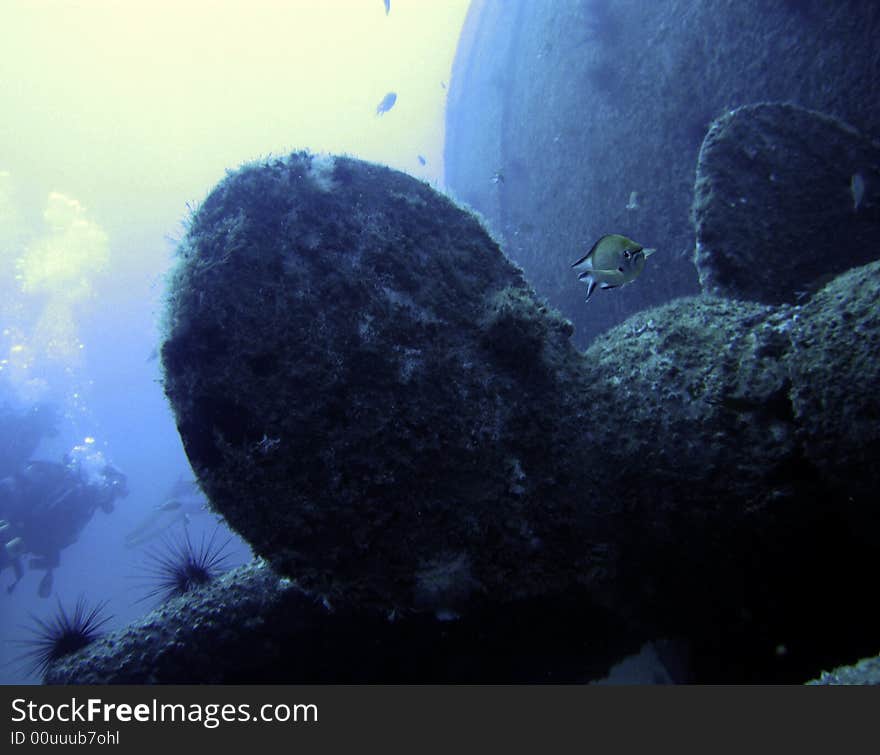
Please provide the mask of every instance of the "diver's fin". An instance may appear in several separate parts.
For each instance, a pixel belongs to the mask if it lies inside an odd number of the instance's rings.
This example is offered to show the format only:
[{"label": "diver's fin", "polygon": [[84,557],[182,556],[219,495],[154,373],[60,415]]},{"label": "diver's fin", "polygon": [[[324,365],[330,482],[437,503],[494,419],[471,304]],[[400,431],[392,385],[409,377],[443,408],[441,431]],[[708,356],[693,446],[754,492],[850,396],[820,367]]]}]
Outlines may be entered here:
[{"label": "diver's fin", "polygon": [[53,574],[51,570],[48,570],[40,581],[38,588],[38,594],[40,598],[48,598],[51,594],[53,583]]},{"label": "diver's fin", "polygon": [[20,558],[15,558],[11,563],[15,575],[15,579],[6,589],[7,594],[11,594],[24,576],[24,570]]}]

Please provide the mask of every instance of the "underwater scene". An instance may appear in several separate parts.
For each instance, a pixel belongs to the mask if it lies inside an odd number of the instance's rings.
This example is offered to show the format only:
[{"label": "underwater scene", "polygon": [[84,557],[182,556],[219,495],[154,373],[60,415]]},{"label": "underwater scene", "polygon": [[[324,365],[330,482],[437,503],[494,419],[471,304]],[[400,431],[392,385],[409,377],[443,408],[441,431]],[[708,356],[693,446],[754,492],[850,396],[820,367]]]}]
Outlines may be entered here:
[{"label": "underwater scene", "polygon": [[0,682],[7,684],[363,683],[880,684],[880,623],[874,593],[880,543],[880,72],[880,4],[866,0],[240,0],[132,3],[9,0],[0,11],[0,565]]}]

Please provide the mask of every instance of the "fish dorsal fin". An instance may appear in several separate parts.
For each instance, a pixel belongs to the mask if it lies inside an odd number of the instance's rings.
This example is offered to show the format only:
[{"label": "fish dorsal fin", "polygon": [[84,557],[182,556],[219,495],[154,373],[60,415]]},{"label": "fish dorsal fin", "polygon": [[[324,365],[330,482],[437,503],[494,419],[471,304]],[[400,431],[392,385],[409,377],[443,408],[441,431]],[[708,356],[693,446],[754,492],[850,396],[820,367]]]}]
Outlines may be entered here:
[{"label": "fish dorsal fin", "polygon": [[571,266],[573,268],[583,264],[589,261],[591,263],[587,266],[592,269],[592,263],[590,259],[600,244],[612,234],[605,234],[600,237],[593,245],[588,252]]}]

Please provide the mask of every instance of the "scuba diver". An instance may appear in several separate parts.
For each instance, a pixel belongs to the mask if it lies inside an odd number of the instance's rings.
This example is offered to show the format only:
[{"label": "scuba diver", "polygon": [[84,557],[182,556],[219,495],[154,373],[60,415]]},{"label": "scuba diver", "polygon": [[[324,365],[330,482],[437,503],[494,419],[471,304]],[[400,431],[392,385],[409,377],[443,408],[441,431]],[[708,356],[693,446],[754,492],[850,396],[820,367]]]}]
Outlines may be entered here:
[{"label": "scuba diver", "polygon": [[0,481],[0,517],[7,525],[0,536],[6,554],[0,563],[13,569],[17,578],[8,590],[13,589],[22,576],[20,556],[30,554],[29,567],[46,572],[39,583],[38,594],[45,598],[51,594],[54,569],[60,565],[60,551],[77,541],[80,533],[98,508],[107,513],[113,512],[115,499],[128,495],[126,475],[104,460],[102,453],[86,446],[76,446],[63,462],[29,461],[16,473]]},{"label": "scuba diver", "polygon": [[31,458],[42,438],[56,436],[58,431],[59,413],[55,405],[48,403],[39,403],[23,411],[12,410],[8,405],[0,406],[0,479],[13,474]]}]

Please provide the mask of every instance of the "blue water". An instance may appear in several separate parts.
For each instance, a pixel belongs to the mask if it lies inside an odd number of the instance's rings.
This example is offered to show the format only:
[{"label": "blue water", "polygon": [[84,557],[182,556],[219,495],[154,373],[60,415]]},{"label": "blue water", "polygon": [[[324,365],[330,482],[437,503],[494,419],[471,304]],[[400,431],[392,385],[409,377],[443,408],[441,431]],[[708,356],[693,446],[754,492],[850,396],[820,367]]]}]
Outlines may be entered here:
[{"label": "blue water", "polygon": [[[212,9],[209,24],[200,5],[32,3],[27,0],[9,0],[0,12],[0,223],[0,415],[22,415],[39,402],[50,402],[59,410],[58,435],[42,439],[30,458],[58,463],[83,440],[126,475],[130,494],[109,513],[98,510],[61,554],[49,598],[37,596],[43,571],[30,568],[11,594],[12,569],[0,573],[0,683],[38,682],[21,657],[33,635],[34,617],[51,618],[59,600],[70,610],[81,594],[92,602],[107,600],[111,631],[144,614],[153,604],[144,601],[144,547],[125,548],[124,536],[164,502],[176,481],[193,477],[161,386],[160,344],[164,283],[186,215],[230,169],[267,154],[302,149],[341,152],[389,163],[438,185],[442,177],[443,113],[451,63],[468,0],[426,5],[421,0],[344,4],[344,13],[331,3],[231,3]],[[222,525],[212,513],[191,515],[188,528],[194,540]],[[230,545],[230,564],[250,559],[250,549],[236,537]],[[378,118],[375,107],[392,90],[397,100]]]}]

